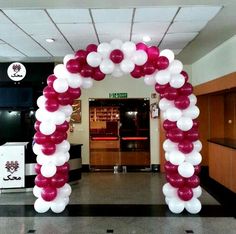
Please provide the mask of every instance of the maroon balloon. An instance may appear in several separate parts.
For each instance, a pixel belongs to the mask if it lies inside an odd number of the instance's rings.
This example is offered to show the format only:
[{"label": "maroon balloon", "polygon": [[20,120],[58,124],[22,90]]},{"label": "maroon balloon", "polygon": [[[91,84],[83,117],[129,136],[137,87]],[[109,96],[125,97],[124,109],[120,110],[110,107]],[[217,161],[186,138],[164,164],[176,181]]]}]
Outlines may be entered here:
[{"label": "maroon balloon", "polygon": [[199,124],[199,123],[195,118],[193,121],[193,128],[198,128]]},{"label": "maroon balloon", "polygon": [[179,96],[175,99],[174,104],[177,108],[182,110],[187,108],[190,104],[190,101],[188,97],[186,96]]},{"label": "maroon balloon", "polygon": [[191,188],[187,187],[182,187],[178,189],[178,195],[181,200],[186,201],[190,201],[188,200],[192,199],[193,195],[193,192]]},{"label": "maroon balloon", "polygon": [[36,173],[39,174],[41,173],[41,169],[42,165],[41,165],[37,163],[38,164],[35,164],[34,168]]},{"label": "maroon balloon", "polygon": [[75,54],[76,60],[80,63],[78,64],[82,65],[86,63],[86,59],[88,52],[84,50],[78,50]]},{"label": "maroon balloon", "polygon": [[68,131],[69,127],[69,124],[66,120],[64,123],[60,125],[56,125],[56,130],[61,132],[65,132]]},{"label": "maroon balloon", "polygon": [[199,139],[199,134],[197,129],[195,128],[193,128],[188,131],[184,132],[185,138],[186,139],[190,140],[191,141],[195,141]]},{"label": "maroon balloon", "polygon": [[68,162],[67,162],[61,166],[57,166],[57,172],[60,173],[65,174],[69,172],[70,166]]},{"label": "maroon balloon", "polygon": [[196,175],[194,175],[190,177],[185,179],[185,184],[186,186],[191,188],[195,188],[200,185],[200,180],[198,176]]},{"label": "maroon balloon", "polygon": [[156,63],[156,67],[158,70],[162,70],[166,69],[169,65],[169,61],[167,57],[163,56],[160,56],[157,61]]},{"label": "maroon balloon", "polygon": [[58,100],[53,98],[49,98],[51,99],[47,99],[45,103],[45,106],[46,110],[50,111],[48,112],[53,112],[57,110],[58,110],[59,106]]},{"label": "maroon balloon", "polygon": [[184,139],[184,141],[183,139],[180,143],[179,141],[178,147],[179,151],[180,151],[185,154],[187,154],[191,152],[192,152],[193,148],[194,148],[193,143],[189,140]]},{"label": "maroon balloon", "polygon": [[42,144],[42,150],[43,154],[48,155],[53,155],[51,154],[55,153],[56,149],[56,145],[51,143],[44,143],[46,144]]},{"label": "maroon balloon", "polygon": [[138,66],[136,64],[134,70],[130,73],[132,77],[137,79],[142,77],[143,76],[142,67],[143,66]]},{"label": "maroon balloon", "polygon": [[35,178],[35,183],[38,187],[42,188],[40,187],[45,187],[49,185],[50,179],[49,179],[45,177],[41,174],[39,173]]},{"label": "maroon balloon", "polygon": [[118,64],[124,59],[124,55],[122,51],[118,49],[113,50],[110,54],[110,59],[116,64]]},{"label": "maroon balloon", "polygon": [[51,178],[51,183],[50,181],[51,186],[56,188],[60,188],[65,185],[66,181],[66,179],[64,175],[59,173],[57,173],[52,177]]},{"label": "maroon balloon", "polygon": [[58,94],[58,103],[61,105],[70,105],[68,104],[72,105],[73,103],[73,99],[69,94],[68,92],[64,92],[66,93],[62,93]]},{"label": "maroon balloon", "polygon": [[188,96],[188,95],[192,94],[193,90],[193,88],[191,84],[187,82],[188,83],[185,83],[182,87],[178,89],[179,94],[182,95]]},{"label": "maroon balloon", "polygon": [[41,192],[41,196],[43,199],[43,200],[47,201],[51,201],[55,199],[57,195],[57,189],[54,187],[44,187]]},{"label": "maroon balloon", "polygon": [[152,46],[147,49],[148,59],[150,61],[157,61],[158,58],[160,53],[159,48],[156,46]]},{"label": "maroon balloon", "polygon": [[167,119],[165,120],[164,120],[163,124],[163,128],[167,131],[171,130],[172,129],[177,128],[176,122],[170,121]]},{"label": "maroon balloon", "polygon": [[56,130],[53,134],[50,135],[50,139],[52,143],[56,144],[60,144],[64,139],[64,134],[60,131]]},{"label": "maroon balloon", "polygon": [[74,59],[70,59],[66,64],[66,66],[67,70],[71,73],[76,73],[80,72],[81,68],[81,66],[79,62],[77,61],[79,60]]},{"label": "maroon balloon", "polygon": [[54,74],[52,74],[48,76],[47,81],[47,85],[50,87],[52,87],[54,82],[57,78]]},{"label": "maroon balloon", "polygon": [[86,50],[88,53],[93,52],[97,52],[97,45],[95,44],[89,44],[86,48]]},{"label": "maroon balloon", "polygon": [[180,75],[181,73],[184,77],[185,78],[185,82],[187,82],[189,79],[188,73],[185,71],[181,71]]},{"label": "maroon balloon", "polygon": [[165,89],[164,96],[165,98],[169,100],[174,100],[178,97],[178,93],[177,89],[176,89],[172,87],[168,87]]},{"label": "maroon balloon", "polygon": [[201,172],[201,166],[199,165],[195,165],[194,168],[194,174],[197,175]]},{"label": "maroon balloon", "polygon": [[36,132],[33,138],[34,138],[35,143],[40,144],[44,144],[48,142],[49,138],[45,135],[40,132]]},{"label": "maroon balloon", "polygon": [[86,78],[89,77],[91,77],[93,73],[93,67],[92,67],[87,64],[85,64],[82,68],[80,72],[81,75]]},{"label": "maroon balloon", "polygon": [[72,97],[70,98],[77,99],[81,96],[81,90],[78,86],[78,88],[73,88],[69,87],[67,91],[67,93]]},{"label": "maroon balloon", "polygon": [[185,181],[183,177],[177,173],[171,173],[173,174],[169,174],[168,178],[168,182],[174,187],[176,188],[180,188],[184,186]]},{"label": "maroon balloon", "polygon": [[164,85],[161,85],[157,83],[155,85],[155,89],[157,93],[162,94],[164,94],[166,90],[166,88],[170,87],[168,83]]},{"label": "maroon balloon", "polygon": [[46,86],[43,90],[43,94],[46,98],[50,99],[51,98],[57,98],[58,94],[57,93],[53,88],[54,87]]},{"label": "maroon balloon", "polygon": [[154,73],[155,71],[155,65],[154,67],[153,63],[149,62],[147,62],[143,65],[143,69],[142,69],[144,74],[146,75],[150,75]]},{"label": "maroon balloon", "polygon": [[141,42],[139,43],[137,43],[136,46],[136,50],[145,50],[143,51],[147,52],[148,48],[146,44]]},{"label": "maroon balloon", "polygon": [[92,75],[92,78],[97,81],[100,81],[104,79],[106,75],[102,72],[101,71],[99,67],[95,68],[94,67],[94,71]]},{"label": "maroon balloon", "polygon": [[178,171],[178,166],[171,163],[172,162],[166,161],[164,165],[165,171],[168,173],[177,173]]},{"label": "maroon balloon", "polygon": [[34,124],[34,128],[36,131],[40,131],[39,127],[41,123],[40,121],[36,120],[36,122]]},{"label": "maroon balloon", "polygon": [[184,136],[183,130],[182,132],[180,129],[176,128],[172,129],[171,129],[167,132],[166,137],[172,141],[176,143],[181,142],[183,140]]}]

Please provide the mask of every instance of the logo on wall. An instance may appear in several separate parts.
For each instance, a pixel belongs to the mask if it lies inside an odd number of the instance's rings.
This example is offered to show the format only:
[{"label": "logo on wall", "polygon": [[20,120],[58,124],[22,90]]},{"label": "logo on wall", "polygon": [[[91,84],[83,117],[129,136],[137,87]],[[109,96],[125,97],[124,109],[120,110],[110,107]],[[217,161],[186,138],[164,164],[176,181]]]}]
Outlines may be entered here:
[{"label": "logo on wall", "polygon": [[9,173],[6,179],[4,176],[3,180],[5,181],[12,180],[21,180],[21,177],[17,177],[12,175],[18,170],[19,166],[19,165],[18,161],[7,161],[5,165],[5,167],[10,174]]},{"label": "logo on wall", "polygon": [[9,78],[14,81],[20,81],[25,77],[26,73],[26,69],[24,65],[20,63],[16,62],[17,63],[13,63],[8,67],[7,72]]}]

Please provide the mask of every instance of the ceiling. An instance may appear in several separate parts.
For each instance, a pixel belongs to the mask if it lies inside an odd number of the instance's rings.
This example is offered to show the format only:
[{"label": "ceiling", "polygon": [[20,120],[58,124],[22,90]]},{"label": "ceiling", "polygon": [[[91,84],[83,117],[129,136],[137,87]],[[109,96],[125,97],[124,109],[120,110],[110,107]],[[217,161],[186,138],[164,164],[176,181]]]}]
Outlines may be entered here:
[{"label": "ceiling", "polygon": [[[229,1],[214,1],[216,4],[195,4],[184,4],[175,5],[171,0],[169,4],[156,4],[148,5],[149,1],[142,1],[147,4],[139,5],[123,4],[105,7],[101,4],[105,1],[98,4],[76,5],[74,1],[67,1],[67,6],[62,6],[59,0],[53,5],[36,5],[34,1],[21,1],[25,3],[20,6],[18,2],[13,0],[9,5],[0,0],[0,62],[15,61],[26,61],[31,62],[61,61],[65,55],[73,53],[77,50],[86,48],[88,44],[93,43],[98,44],[102,42],[109,42],[113,39],[117,38],[123,41],[131,40],[135,42],[141,42],[144,36],[151,36],[151,41],[146,43],[152,45],[156,45],[161,49],[171,49],[186,63],[191,63],[197,60],[207,52],[206,48],[199,55],[199,47],[203,47],[208,44],[208,50],[226,40],[228,36],[233,36],[236,31],[235,27],[229,20],[229,11],[233,9]],[[225,30],[225,34],[217,38],[212,37],[221,27]],[[56,41],[52,43],[46,42],[46,38],[52,38]],[[214,25],[219,19],[218,28],[214,29]],[[225,15],[227,21],[220,20]]]}]

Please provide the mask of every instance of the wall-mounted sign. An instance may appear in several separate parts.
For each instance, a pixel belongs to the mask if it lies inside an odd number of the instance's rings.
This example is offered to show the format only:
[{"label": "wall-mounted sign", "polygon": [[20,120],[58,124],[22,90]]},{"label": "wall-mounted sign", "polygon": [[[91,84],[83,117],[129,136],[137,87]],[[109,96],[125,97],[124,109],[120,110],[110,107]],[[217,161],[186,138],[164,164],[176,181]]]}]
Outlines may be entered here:
[{"label": "wall-mounted sign", "polygon": [[109,93],[109,98],[127,98],[128,96],[128,94],[126,93]]},{"label": "wall-mounted sign", "polygon": [[26,73],[26,69],[24,65],[20,63],[16,62],[11,64],[10,65],[7,70],[8,77],[12,80],[15,81],[20,81],[25,77]]}]

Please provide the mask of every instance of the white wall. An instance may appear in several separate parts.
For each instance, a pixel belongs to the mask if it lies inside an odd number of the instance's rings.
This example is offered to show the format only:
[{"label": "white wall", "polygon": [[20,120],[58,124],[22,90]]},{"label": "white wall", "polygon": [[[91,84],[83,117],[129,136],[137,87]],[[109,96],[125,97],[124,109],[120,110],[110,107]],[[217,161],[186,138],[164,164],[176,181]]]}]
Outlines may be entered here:
[{"label": "white wall", "polygon": [[205,56],[201,58],[201,59],[192,64],[192,82],[193,86],[204,83],[211,80],[218,78],[222,76],[233,72],[236,71],[236,36],[234,36],[220,45]]},{"label": "white wall", "polygon": [[[82,151],[82,164],[89,164],[89,98],[109,98],[109,93],[128,93],[128,98],[150,98],[150,103],[156,102],[158,99],[151,99],[151,93],[155,93],[154,86],[148,86],[144,84],[143,78],[139,79],[134,79],[129,76],[125,76],[120,78],[115,78],[108,76],[104,80],[100,81],[95,81],[93,87],[89,89],[83,89],[82,94],[80,98],[82,102],[82,120],[81,124],[75,124],[74,130],[75,131],[69,134],[69,141],[72,143],[79,143],[83,144]],[[151,147],[151,164],[159,164],[159,140],[158,119],[150,119],[150,125]]]}]

